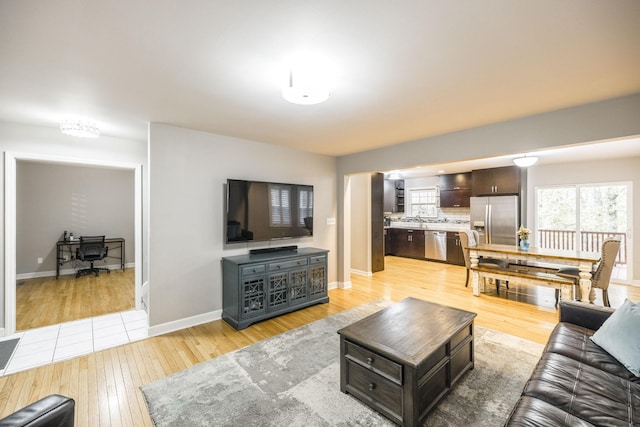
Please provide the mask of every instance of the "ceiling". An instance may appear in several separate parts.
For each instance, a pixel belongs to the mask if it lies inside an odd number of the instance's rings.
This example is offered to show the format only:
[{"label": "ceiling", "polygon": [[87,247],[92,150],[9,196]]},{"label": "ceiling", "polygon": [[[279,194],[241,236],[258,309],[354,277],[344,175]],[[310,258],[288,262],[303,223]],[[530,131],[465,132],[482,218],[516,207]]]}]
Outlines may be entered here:
[{"label": "ceiling", "polygon": [[[105,135],[145,141],[148,121],[162,123],[338,156],[634,93],[640,92],[640,1],[564,0],[407,0],[400,2],[388,0],[263,1],[175,0],[1,0],[0,5],[0,120],[56,127],[64,117],[82,116],[96,121]],[[321,55],[333,64],[333,88],[328,102],[309,106],[290,104],[280,96],[290,56],[301,53]]]},{"label": "ceiling", "polygon": [[431,177],[443,174],[450,174],[468,172],[473,170],[514,165],[513,159],[524,154],[530,157],[537,157],[536,166],[565,163],[594,161],[604,159],[640,157],[640,137],[607,141],[597,141],[593,143],[582,144],[519,154],[488,158],[484,158],[443,164],[432,164],[408,169],[384,171],[386,173],[399,173],[403,179],[408,179],[426,177]]}]

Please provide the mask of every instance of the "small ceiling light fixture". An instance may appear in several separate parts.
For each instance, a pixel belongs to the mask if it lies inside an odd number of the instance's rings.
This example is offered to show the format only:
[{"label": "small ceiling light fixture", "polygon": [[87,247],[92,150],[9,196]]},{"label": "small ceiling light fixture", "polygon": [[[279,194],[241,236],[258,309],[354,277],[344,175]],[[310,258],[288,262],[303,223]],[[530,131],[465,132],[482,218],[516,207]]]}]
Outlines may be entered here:
[{"label": "small ceiling light fixture", "polygon": [[310,105],[322,103],[330,97],[329,68],[326,61],[307,55],[298,57],[288,71],[288,79],[286,84],[282,91],[282,95],[284,99],[292,103],[303,105]]},{"label": "small ceiling light fixture", "polygon": [[90,138],[96,138],[100,136],[100,131],[97,125],[93,122],[85,120],[77,119],[65,119],[60,122],[60,129],[64,134],[77,137]]},{"label": "small ceiling light fixture", "polygon": [[393,171],[386,174],[385,175],[385,179],[396,180],[402,179],[402,175],[400,172],[396,171]]},{"label": "small ceiling light fixture", "polygon": [[516,158],[513,159],[513,161],[517,166],[522,167],[527,167],[531,166],[537,162],[538,158],[534,156],[530,157],[526,155],[524,155],[524,156]]}]

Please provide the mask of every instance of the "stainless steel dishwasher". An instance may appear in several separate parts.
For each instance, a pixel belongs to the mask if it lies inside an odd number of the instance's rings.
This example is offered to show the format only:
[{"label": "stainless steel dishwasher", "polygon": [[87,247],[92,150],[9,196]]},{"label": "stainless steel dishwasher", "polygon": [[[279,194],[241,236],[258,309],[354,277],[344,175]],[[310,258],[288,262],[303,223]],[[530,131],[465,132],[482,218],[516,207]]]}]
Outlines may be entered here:
[{"label": "stainless steel dishwasher", "polygon": [[447,248],[446,239],[447,235],[446,231],[425,231],[425,258],[435,260],[446,261],[447,257]]}]

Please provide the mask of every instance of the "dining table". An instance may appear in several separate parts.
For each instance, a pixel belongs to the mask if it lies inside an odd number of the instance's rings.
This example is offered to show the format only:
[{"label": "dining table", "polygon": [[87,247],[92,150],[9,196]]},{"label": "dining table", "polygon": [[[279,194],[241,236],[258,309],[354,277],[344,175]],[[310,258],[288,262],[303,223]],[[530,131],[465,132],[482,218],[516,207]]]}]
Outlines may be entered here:
[{"label": "dining table", "polygon": [[569,267],[578,268],[580,277],[579,282],[581,293],[580,301],[585,302],[586,297],[591,304],[595,300],[595,294],[591,288],[591,273],[601,258],[601,254],[597,252],[591,252],[576,250],[564,250],[535,247],[531,246],[526,250],[517,245],[495,244],[483,243],[468,247],[472,274],[473,296],[480,296],[479,274],[477,269],[479,257],[487,257],[505,260],[512,264],[522,263],[527,264],[537,264],[558,266],[558,268]]}]

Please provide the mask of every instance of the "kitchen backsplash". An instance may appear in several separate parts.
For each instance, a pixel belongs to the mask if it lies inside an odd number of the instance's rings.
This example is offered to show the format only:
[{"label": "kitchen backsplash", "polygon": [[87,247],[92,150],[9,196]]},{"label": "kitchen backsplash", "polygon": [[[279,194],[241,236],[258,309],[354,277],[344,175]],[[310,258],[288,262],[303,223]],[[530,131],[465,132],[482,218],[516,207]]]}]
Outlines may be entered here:
[{"label": "kitchen backsplash", "polygon": [[[470,222],[470,208],[438,208],[438,215],[437,220],[445,220],[448,222]],[[404,212],[385,215],[395,221],[399,220],[405,216]]]},{"label": "kitchen backsplash", "polygon": [[448,222],[449,221],[460,221],[469,222],[470,218],[470,208],[438,208],[438,219],[442,219],[446,218]]}]

